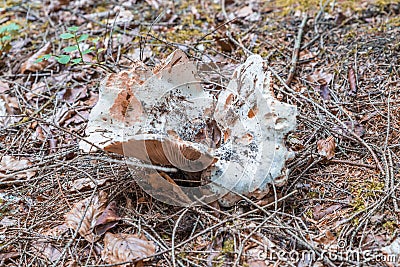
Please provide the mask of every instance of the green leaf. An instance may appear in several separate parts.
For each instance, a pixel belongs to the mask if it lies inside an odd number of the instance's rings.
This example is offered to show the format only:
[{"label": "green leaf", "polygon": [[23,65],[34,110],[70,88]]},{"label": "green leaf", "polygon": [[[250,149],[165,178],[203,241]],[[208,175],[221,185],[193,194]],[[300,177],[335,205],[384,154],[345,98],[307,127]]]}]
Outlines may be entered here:
[{"label": "green leaf", "polygon": [[78,42],[86,41],[84,40],[88,39],[89,35],[90,34],[83,34],[79,37]]},{"label": "green leaf", "polygon": [[67,64],[71,59],[69,55],[61,55],[57,57],[56,56],[57,61],[62,64]]},{"label": "green leaf", "polygon": [[78,31],[79,27],[77,26],[74,26],[66,28],[69,30],[67,31],[74,32]]},{"label": "green leaf", "polygon": [[11,36],[10,35],[6,35],[2,37],[1,40],[3,42],[7,42],[5,41],[11,40]]},{"label": "green leaf", "polygon": [[77,64],[81,62],[82,62],[82,58],[77,58],[70,61],[74,64]]},{"label": "green leaf", "polygon": [[97,37],[95,38],[91,41],[95,44],[97,44],[100,39],[100,37]]},{"label": "green leaf", "polygon": [[53,55],[49,54],[44,54],[46,55],[40,56],[37,60],[36,59],[34,63],[39,63],[43,61],[43,60],[47,60]]},{"label": "green leaf", "polygon": [[105,48],[101,48],[97,50],[97,53],[101,53],[101,52],[105,51]]},{"label": "green leaf", "polygon": [[76,45],[72,45],[74,46],[69,46],[63,49],[65,53],[66,52],[69,53],[67,52],[72,52],[78,50],[78,46]]},{"label": "green leaf", "polygon": [[43,61],[44,59],[45,58],[41,57],[37,59],[33,62],[35,63],[39,63]]},{"label": "green leaf", "polygon": [[19,30],[20,26],[15,23],[11,23],[0,27],[0,33],[9,32],[15,31]]},{"label": "green leaf", "polygon": [[60,35],[60,38],[65,39],[69,39],[74,37],[74,34],[67,32],[68,33],[64,33]]},{"label": "green leaf", "polygon": [[84,55],[92,52],[91,48],[85,50],[81,53]]}]

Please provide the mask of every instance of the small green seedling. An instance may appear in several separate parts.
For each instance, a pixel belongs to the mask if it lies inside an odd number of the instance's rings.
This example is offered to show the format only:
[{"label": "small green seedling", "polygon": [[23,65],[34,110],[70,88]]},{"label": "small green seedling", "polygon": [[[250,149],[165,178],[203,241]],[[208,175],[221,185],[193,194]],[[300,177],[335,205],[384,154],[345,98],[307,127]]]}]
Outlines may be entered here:
[{"label": "small green seedling", "polygon": [[[40,57],[36,60],[37,63],[48,59],[53,56],[60,64],[67,64],[71,62],[73,64],[77,64],[81,63],[86,64],[84,60],[84,55],[95,51],[95,47],[91,47],[82,51],[81,46],[89,38],[89,34],[78,34],[79,26],[68,27],[68,31],[60,35],[60,38],[64,40],[68,40],[72,39],[75,44],[62,49],[66,53],[71,53],[77,51],[79,52],[79,57],[72,59],[70,54],[53,55],[49,54],[44,55]],[[100,49],[96,50],[96,54],[101,53]],[[95,44],[98,40],[98,38],[93,40]]]},{"label": "small green seedling", "polygon": [[11,42],[12,38],[18,34],[20,27],[15,23],[10,23],[8,24],[7,24],[0,26],[0,55],[4,52],[6,52],[10,50],[11,48]]}]

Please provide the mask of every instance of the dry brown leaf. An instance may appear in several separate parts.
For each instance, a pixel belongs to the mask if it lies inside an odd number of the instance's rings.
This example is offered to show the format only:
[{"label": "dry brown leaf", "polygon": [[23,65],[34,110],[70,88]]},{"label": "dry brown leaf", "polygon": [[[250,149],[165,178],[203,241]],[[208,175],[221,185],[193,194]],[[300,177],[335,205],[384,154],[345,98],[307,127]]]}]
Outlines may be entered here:
[{"label": "dry brown leaf", "polygon": [[0,128],[3,127],[7,127],[7,126],[17,122],[21,119],[21,117],[13,116],[18,114],[19,104],[18,106],[18,101],[15,97],[11,97],[7,94],[0,94]]},{"label": "dry brown leaf", "polygon": [[323,235],[316,237],[315,236],[312,240],[312,242],[314,245],[318,245],[321,247],[326,249],[327,248],[334,247],[338,245],[336,241],[336,238],[332,232],[328,230],[326,230]]},{"label": "dry brown leaf", "polygon": [[105,210],[105,206],[107,201],[107,193],[103,191],[100,191],[99,194],[94,196],[92,200],[91,197],[89,197],[75,204],[73,208],[68,213],[64,215],[67,226],[72,229],[76,231],[81,222],[81,226],[78,231],[80,235],[90,242],[96,241],[100,237],[96,235],[92,231],[97,219],[100,215]]},{"label": "dry brown leaf", "polygon": [[[155,246],[152,241],[148,241],[143,238],[139,238],[139,236],[131,234],[117,234],[107,233],[104,238],[104,249],[101,254],[104,261],[109,264],[117,264],[115,263],[134,261],[141,258],[150,256],[155,254]],[[123,266],[128,266],[126,265],[120,265]]]},{"label": "dry brown leaf", "polygon": [[110,178],[101,179],[99,180],[95,179],[95,180],[96,184],[90,178],[79,178],[81,179],[74,180],[71,186],[70,191],[74,192],[86,189],[92,189],[96,187],[96,185],[99,186],[104,185],[108,180],[109,182]]},{"label": "dry brown leaf", "polygon": [[321,156],[326,157],[328,160],[333,158],[335,154],[335,150],[336,146],[335,141],[333,136],[331,136],[326,139],[327,140],[320,140],[317,142],[317,146],[318,152]]},{"label": "dry brown leaf", "polygon": [[48,43],[34,54],[25,62],[22,64],[21,68],[20,73],[24,74],[26,72],[34,72],[43,70],[43,69],[49,65],[49,61],[45,60],[44,60],[40,62],[34,62],[37,60],[42,56],[50,53],[51,51],[51,44],[49,41]]},{"label": "dry brown leaf", "polygon": [[28,179],[32,177],[36,174],[34,171],[29,171],[29,169],[22,171],[17,171],[19,170],[27,168],[31,166],[31,162],[27,159],[23,158],[18,159],[12,156],[3,156],[1,161],[0,164],[0,178],[10,178],[15,179],[28,178]]},{"label": "dry brown leaf", "polygon": [[55,262],[61,255],[61,251],[50,243],[49,242],[39,241],[33,243],[33,247],[36,252],[45,257],[52,262]]},{"label": "dry brown leaf", "polygon": [[2,81],[0,81],[0,94],[5,92],[9,90],[10,89],[8,83],[6,83]]},{"label": "dry brown leaf", "polygon": [[317,70],[311,75],[307,75],[306,79],[314,84],[314,89],[319,92],[319,93],[324,100],[329,100],[330,98],[329,85],[333,78],[333,75],[331,74],[326,73],[321,70]]},{"label": "dry brown leaf", "polygon": [[71,128],[71,124],[76,125],[78,125],[82,123],[87,121],[89,116],[90,112],[89,110],[83,110],[81,111],[77,112],[68,119],[65,120],[63,125],[65,126],[63,127],[68,127],[75,130],[72,126]]},{"label": "dry brown leaf", "polygon": [[59,225],[50,229],[42,234],[44,235],[42,236],[48,236],[52,238],[50,239],[46,239],[42,238],[34,242],[33,243],[33,249],[38,253],[44,257],[46,257],[49,261],[54,262],[61,256],[61,250],[53,245],[50,241],[54,238],[58,238],[68,230],[67,226],[64,223],[63,225]]},{"label": "dry brown leaf", "polygon": [[111,201],[108,205],[104,211],[97,220],[94,228],[94,232],[98,235],[102,235],[110,229],[117,225],[119,220],[122,219],[118,216],[117,211],[117,206],[115,201]]},{"label": "dry brown leaf", "polygon": [[349,67],[348,72],[348,79],[350,90],[348,93],[350,96],[355,96],[357,93],[357,84],[355,72],[353,68],[351,67]]},{"label": "dry brown leaf", "polygon": [[76,86],[78,87],[71,88],[67,88],[61,91],[58,95],[61,99],[66,101],[68,103],[72,104],[79,100],[86,98],[88,96],[87,91],[87,87],[81,86]]},{"label": "dry brown leaf", "polygon": [[339,204],[335,204],[324,208],[322,205],[318,204],[313,208],[313,217],[315,220],[319,220],[328,215],[336,211],[342,207],[343,206]]}]

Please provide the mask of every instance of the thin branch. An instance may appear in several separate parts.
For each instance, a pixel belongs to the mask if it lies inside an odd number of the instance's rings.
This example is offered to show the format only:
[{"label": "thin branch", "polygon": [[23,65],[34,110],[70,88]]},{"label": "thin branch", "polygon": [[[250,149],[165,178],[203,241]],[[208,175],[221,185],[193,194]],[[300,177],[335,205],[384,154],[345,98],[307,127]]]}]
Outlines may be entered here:
[{"label": "thin branch", "polygon": [[301,24],[300,23],[298,34],[296,39],[292,57],[291,66],[290,68],[288,77],[286,81],[286,84],[289,85],[293,79],[295,74],[296,68],[298,61],[301,44],[304,28],[307,23],[308,19],[308,15],[306,14],[305,14]]}]

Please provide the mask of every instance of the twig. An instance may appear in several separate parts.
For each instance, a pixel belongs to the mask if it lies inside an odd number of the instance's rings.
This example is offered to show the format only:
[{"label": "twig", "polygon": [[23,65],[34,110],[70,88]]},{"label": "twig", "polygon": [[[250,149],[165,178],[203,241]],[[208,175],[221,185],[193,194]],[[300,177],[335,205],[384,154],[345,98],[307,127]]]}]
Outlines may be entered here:
[{"label": "twig", "polygon": [[212,34],[222,27],[236,20],[238,18],[234,18],[232,19],[227,21],[219,25],[213,30],[204,35],[199,39],[198,39],[194,45],[195,47],[198,44],[208,36]]},{"label": "twig", "polygon": [[327,162],[329,163],[339,163],[351,165],[362,167],[373,169],[377,168],[376,167],[371,165],[357,162],[345,160],[332,159]]},{"label": "twig", "polygon": [[229,21],[229,18],[226,11],[225,4],[225,0],[220,0],[221,9],[224,16],[227,21]]},{"label": "twig", "polygon": [[70,209],[72,209],[72,207],[69,202],[64,193],[63,192],[59,177],[57,173],[55,173],[56,181],[57,179],[57,184],[58,184],[61,196],[62,196],[69,208]]},{"label": "twig", "polygon": [[252,55],[255,54],[248,49],[242,44],[240,42],[233,38],[233,37],[229,31],[228,32],[227,30],[226,35],[229,39],[231,41],[238,46],[244,50],[244,53],[245,51],[248,55]]},{"label": "twig", "polygon": [[[395,177],[394,172],[393,165],[392,152],[389,148],[388,150],[389,168],[390,180],[391,188],[395,186],[394,181],[395,180],[394,175]],[[400,212],[400,210],[397,202],[396,193],[397,192],[393,191],[392,197],[394,207],[394,211],[397,213]]]},{"label": "twig", "polygon": [[162,11],[155,19],[150,26],[145,37],[143,38],[141,35],[139,44],[140,52],[140,61],[142,62],[144,61],[143,57],[144,51],[144,45],[146,44],[147,40],[148,37],[154,25],[160,21],[165,14],[165,12],[163,9]]},{"label": "twig", "polygon": [[308,16],[309,15],[305,14],[301,24],[300,23],[298,34],[296,39],[292,57],[291,66],[288,77],[286,81],[286,84],[289,85],[293,79],[298,61],[301,44],[304,28],[308,20]]},{"label": "twig", "polygon": [[174,226],[172,236],[171,251],[172,263],[174,267],[176,267],[175,250],[175,240],[176,232],[180,222],[189,209],[190,208],[185,208],[184,210],[179,217]]}]

